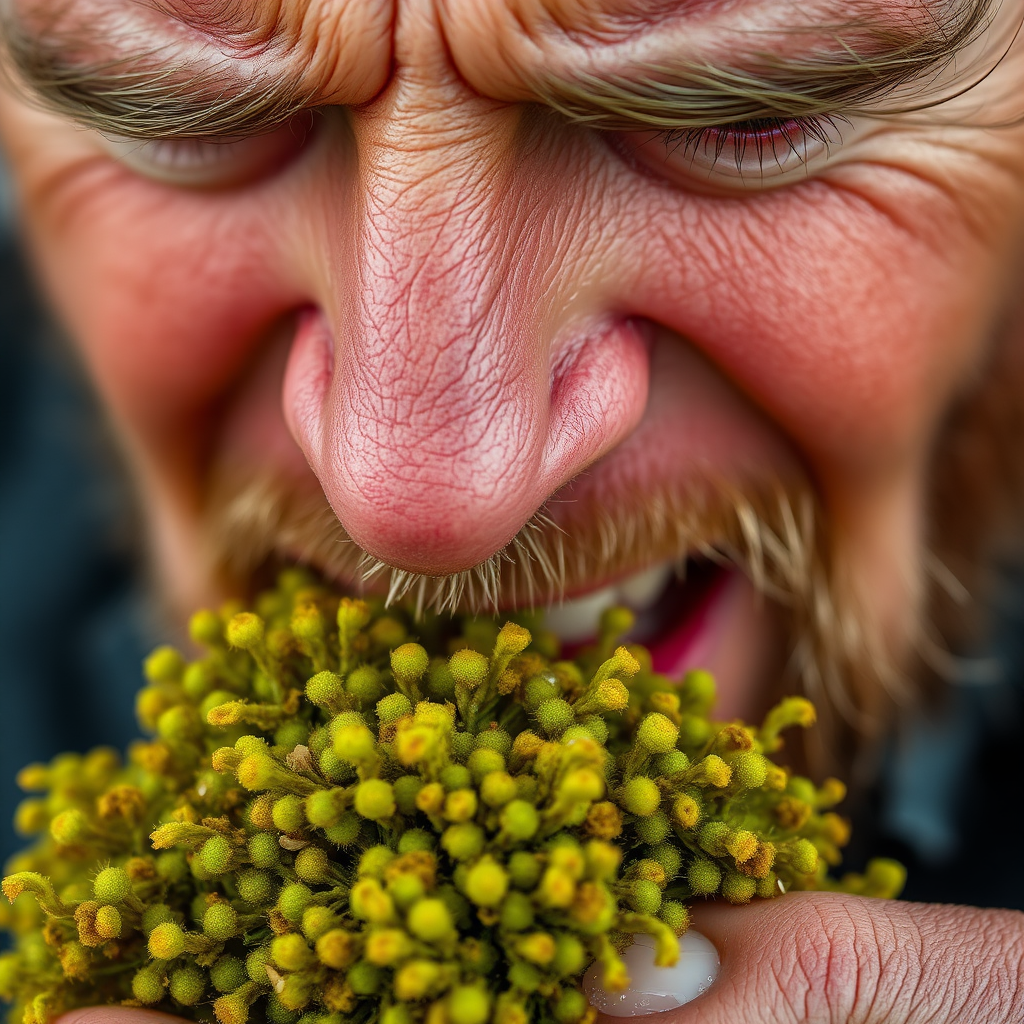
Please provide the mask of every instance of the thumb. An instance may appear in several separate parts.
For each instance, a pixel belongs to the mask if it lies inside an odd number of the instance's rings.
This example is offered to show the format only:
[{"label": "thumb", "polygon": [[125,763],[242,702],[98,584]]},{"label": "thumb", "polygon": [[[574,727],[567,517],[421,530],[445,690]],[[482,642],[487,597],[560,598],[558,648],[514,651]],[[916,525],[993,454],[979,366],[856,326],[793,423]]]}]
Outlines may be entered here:
[{"label": "thumb", "polygon": [[[626,994],[611,996],[587,979],[592,1003],[603,1012],[601,1024],[618,1024],[617,1017],[643,1014],[666,1006],[665,994],[674,988],[667,976],[677,977],[672,996],[678,1006],[657,1019],[667,1024],[856,1024],[1020,1024],[1024,1019],[1024,915],[1017,912],[895,902],[828,893],[802,893],[740,907],[710,903],[695,910],[691,932],[684,937],[682,958],[676,968],[654,968],[652,950],[633,948],[629,966],[633,984]],[[717,980],[708,986],[715,969],[694,931],[706,936],[721,958]],[[687,955],[704,960],[684,970]]]}]

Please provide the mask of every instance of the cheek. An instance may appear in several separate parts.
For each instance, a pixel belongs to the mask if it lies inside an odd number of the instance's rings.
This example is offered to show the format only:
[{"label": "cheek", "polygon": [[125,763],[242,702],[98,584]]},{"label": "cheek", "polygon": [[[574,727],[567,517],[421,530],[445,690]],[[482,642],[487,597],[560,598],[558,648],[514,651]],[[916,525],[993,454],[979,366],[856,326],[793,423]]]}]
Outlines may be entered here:
[{"label": "cheek", "polygon": [[[655,201],[653,242],[642,267],[626,277],[629,300],[694,342],[790,435],[820,469],[838,468],[844,475],[881,472],[919,454],[951,392],[984,345],[994,304],[995,261],[937,199],[908,196],[900,223],[873,204],[821,181],[744,201],[686,198],[672,211]],[[946,248],[940,253],[915,234],[914,223],[931,233],[937,216],[947,215]]]},{"label": "cheek", "polygon": [[137,178],[106,161],[98,161],[35,207],[31,225],[34,245],[48,287],[117,416],[139,428],[159,433],[217,401],[275,321],[303,300],[302,292],[282,270],[274,227],[284,222],[269,188],[257,188],[238,194],[196,193],[157,186]]}]

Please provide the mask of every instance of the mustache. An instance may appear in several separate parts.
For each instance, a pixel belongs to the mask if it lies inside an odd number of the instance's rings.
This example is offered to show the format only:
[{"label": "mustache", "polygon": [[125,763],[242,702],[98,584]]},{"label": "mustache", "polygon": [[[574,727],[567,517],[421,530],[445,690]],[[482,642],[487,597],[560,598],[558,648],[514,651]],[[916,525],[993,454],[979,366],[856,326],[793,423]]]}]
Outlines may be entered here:
[{"label": "mustache", "polygon": [[595,503],[552,500],[539,510],[507,546],[471,569],[443,576],[428,576],[392,567],[368,554],[350,537],[322,494],[298,487],[270,473],[241,476],[234,469],[213,469],[204,515],[210,560],[231,587],[246,589],[265,567],[298,561],[348,588],[384,594],[387,603],[409,603],[416,615],[429,612],[481,614],[554,603],[577,590],[671,560],[682,570],[688,558],[703,558],[743,571],[760,594],[778,607],[789,639],[789,654],[779,691],[801,691],[818,705],[822,725],[809,740],[823,749],[807,753],[812,763],[831,763],[845,736],[854,744],[881,734],[894,704],[905,704],[914,697],[907,675],[884,636],[883,624],[865,611],[834,553],[839,549],[813,488],[777,482],[746,491],[715,480],[681,491],[662,491]]}]

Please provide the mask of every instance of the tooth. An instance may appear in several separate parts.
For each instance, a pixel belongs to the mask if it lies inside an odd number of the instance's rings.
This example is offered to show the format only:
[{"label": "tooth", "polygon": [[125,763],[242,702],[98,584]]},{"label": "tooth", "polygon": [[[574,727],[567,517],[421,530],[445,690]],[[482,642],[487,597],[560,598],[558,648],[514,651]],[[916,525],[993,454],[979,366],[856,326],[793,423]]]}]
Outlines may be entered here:
[{"label": "tooth", "polygon": [[617,587],[608,587],[576,600],[567,601],[559,606],[548,607],[545,611],[545,626],[556,633],[563,642],[575,643],[593,638],[596,634],[599,616],[606,609],[618,603]]},{"label": "tooth", "polygon": [[653,605],[661,595],[672,574],[672,566],[668,563],[664,563],[638,573],[619,583],[616,588],[618,600],[636,611],[644,611]]}]

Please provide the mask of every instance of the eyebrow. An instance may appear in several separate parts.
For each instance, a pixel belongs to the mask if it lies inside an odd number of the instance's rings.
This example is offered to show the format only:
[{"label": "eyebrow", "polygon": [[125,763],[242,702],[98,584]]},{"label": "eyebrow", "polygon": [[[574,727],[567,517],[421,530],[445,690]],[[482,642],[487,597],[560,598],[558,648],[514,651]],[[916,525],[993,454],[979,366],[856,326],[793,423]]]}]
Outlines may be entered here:
[{"label": "eyebrow", "polygon": [[[912,83],[937,79],[989,26],[997,0],[957,0],[945,18],[933,18],[929,32],[887,30],[856,20],[832,29],[830,51],[803,57],[760,51],[733,65],[679,58],[644,64],[625,72],[545,75],[531,83],[536,99],[572,122],[604,130],[682,131],[766,119],[790,119],[877,113],[881,101]],[[81,125],[111,136],[141,141],[172,138],[215,139],[245,137],[268,132],[315,105],[316,99],[299,74],[277,61],[259,70],[252,58],[176,59],[168,46],[102,62],[70,58],[83,50],[81,34],[63,39],[59,33],[31,31],[9,16],[2,25],[4,51],[22,83],[44,107]],[[901,105],[886,105],[888,114],[922,108],[938,101],[918,96]]]},{"label": "eyebrow", "polygon": [[[757,121],[847,117],[864,114],[896,114],[925,109],[964,91],[976,82],[954,87],[940,95],[929,95],[928,83],[935,85],[962,51],[980,38],[990,25],[997,0],[961,0],[944,19],[932,19],[930,32],[897,32],[857,20],[829,30],[815,28],[815,36],[829,35],[832,45],[827,51],[807,56],[784,56],[761,49],[742,62],[719,64],[705,60],[674,59],[640,65],[631,72],[610,74],[580,73],[564,77],[548,73],[533,85],[541,101],[571,121],[599,129],[622,131],[683,131]],[[915,92],[906,92],[911,84],[919,86]]]},{"label": "eyebrow", "polygon": [[40,105],[83,126],[110,136],[139,141],[178,138],[234,138],[259,135],[277,127],[314,105],[315,97],[298,72],[285,70],[279,62],[271,61],[261,68],[253,57],[233,58],[226,55],[178,58],[170,47],[157,47],[130,56],[93,61],[70,56],[84,51],[82,34],[63,39],[60,33],[31,31],[9,16],[1,24],[4,52],[22,85]]}]

